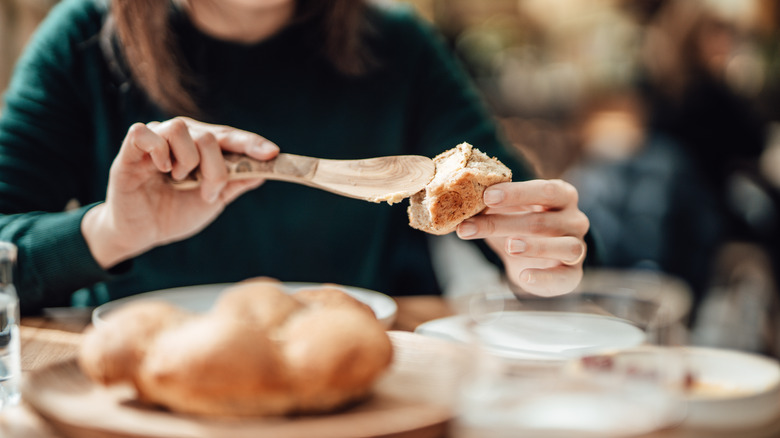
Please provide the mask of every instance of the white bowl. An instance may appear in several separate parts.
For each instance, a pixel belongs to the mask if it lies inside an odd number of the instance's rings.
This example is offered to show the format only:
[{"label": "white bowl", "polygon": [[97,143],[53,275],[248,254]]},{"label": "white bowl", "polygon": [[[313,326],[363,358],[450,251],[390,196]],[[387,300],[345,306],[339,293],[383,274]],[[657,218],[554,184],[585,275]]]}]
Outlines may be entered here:
[{"label": "white bowl", "polygon": [[703,428],[732,429],[754,427],[768,422],[780,416],[780,365],[778,361],[764,356],[737,351],[700,347],[688,347],[683,349],[685,361],[693,377],[692,389],[686,393],[688,412],[684,421],[687,426]]},{"label": "white bowl", "polygon": [[566,369],[571,375],[590,380],[599,379],[614,382],[644,382],[650,387],[663,389],[680,401],[678,419],[671,417],[672,423],[681,423],[684,427],[693,429],[734,430],[757,427],[780,417],[780,363],[768,357],[739,351],[700,347],[685,347],[671,348],[648,346],[643,346],[609,353],[584,357],[570,362]]}]

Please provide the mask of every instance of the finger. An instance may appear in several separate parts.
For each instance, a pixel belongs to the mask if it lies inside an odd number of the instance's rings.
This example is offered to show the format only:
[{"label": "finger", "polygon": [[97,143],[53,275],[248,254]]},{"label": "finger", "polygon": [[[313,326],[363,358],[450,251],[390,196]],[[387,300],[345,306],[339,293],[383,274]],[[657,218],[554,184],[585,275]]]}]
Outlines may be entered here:
[{"label": "finger", "polygon": [[219,143],[223,150],[244,154],[253,158],[264,161],[272,159],[279,154],[279,146],[261,136],[250,132],[236,129],[232,129],[217,135]]},{"label": "finger", "polygon": [[254,133],[222,125],[217,125],[209,124],[188,118],[182,118],[188,125],[195,129],[208,131],[214,134],[221,148],[226,151],[243,154],[263,161],[273,159],[279,152],[279,147],[269,140],[264,137]]},{"label": "finger", "polygon": [[229,182],[222,192],[221,198],[226,205],[230,203],[243,194],[260,186],[265,182],[265,179],[243,179]]},{"label": "finger", "polygon": [[496,184],[486,189],[483,195],[483,199],[488,208],[487,213],[492,214],[525,210],[531,209],[531,206],[543,206],[547,209],[557,210],[577,205],[578,197],[576,189],[570,184],[561,180],[532,180],[527,181]]},{"label": "finger", "polygon": [[188,176],[199,165],[201,160],[199,151],[189,131],[189,127],[183,118],[175,118],[156,125],[153,129],[168,142],[173,158],[173,166],[171,172],[172,179],[181,180]]},{"label": "finger", "polygon": [[128,163],[136,163],[143,160],[147,156],[151,157],[152,162],[157,169],[162,172],[169,172],[172,167],[169,147],[167,141],[158,135],[142,123],[136,123],[130,127],[122,146],[118,158]]},{"label": "finger", "polygon": [[576,265],[582,262],[586,253],[586,245],[582,240],[572,236],[554,237],[539,237],[525,236],[523,237],[515,237],[506,239],[505,252],[510,256],[518,256],[549,259],[559,261],[567,265]]},{"label": "finger", "polygon": [[583,213],[578,210],[563,210],[561,211],[527,212],[516,214],[489,215],[481,214],[473,217],[461,223],[457,229],[458,238],[467,239],[476,239],[489,237],[502,236],[506,237],[522,235],[555,236],[583,236],[589,226],[589,222]]},{"label": "finger", "polygon": [[529,212],[534,212],[557,211],[564,209],[565,208],[550,208],[537,204],[532,204],[528,205],[523,205],[500,207],[487,207],[479,213],[484,214],[515,214]]},{"label": "finger", "polygon": [[228,180],[228,171],[220,148],[214,135],[209,132],[201,132],[194,139],[200,158],[199,168],[201,175],[201,195],[205,201],[212,203],[216,202],[219,197],[221,192],[226,185]]},{"label": "finger", "polygon": [[583,271],[577,267],[562,265],[556,267],[541,269],[536,269],[532,268],[523,270],[519,275],[518,284],[522,289],[535,295],[544,296],[554,296],[568,293],[575,289],[582,279]]}]

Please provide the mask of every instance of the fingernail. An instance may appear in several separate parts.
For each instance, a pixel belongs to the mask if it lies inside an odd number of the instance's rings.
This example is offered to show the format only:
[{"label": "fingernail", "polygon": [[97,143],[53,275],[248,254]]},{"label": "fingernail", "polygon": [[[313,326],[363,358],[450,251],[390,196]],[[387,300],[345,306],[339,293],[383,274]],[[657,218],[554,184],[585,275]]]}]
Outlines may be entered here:
[{"label": "fingernail", "polygon": [[485,191],[483,198],[484,202],[488,205],[492,205],[499,204],[505,198],[505,194],[503,190],[497,189],[489,189]]},{"label": "fingernail", "polygon": [[523,282],[527,284],[533,284],[536,282],[536,278],[535,277],[532,273],[528,272],[523,274]]},{"label": "fingernail", "polygon": [[510,239],[508,246],[508,250],[510,254],[518,254],[523,252],[526,250],[527,246],[526,242],[516,239]]},{"label": "fingernail", "polygon": [[250,150],[252,154],[260,155],[264,155],[269,154],[276,151],[277,147],[273,143],[265,141],[260,144],[256,144],[251,146]]},{"label": "fingernail", "polygon": [[457,234],[461,237],[469,237],[474,235],[478,232],[478,227],[473,222],[469,221],[465,221],[458,226]]}]

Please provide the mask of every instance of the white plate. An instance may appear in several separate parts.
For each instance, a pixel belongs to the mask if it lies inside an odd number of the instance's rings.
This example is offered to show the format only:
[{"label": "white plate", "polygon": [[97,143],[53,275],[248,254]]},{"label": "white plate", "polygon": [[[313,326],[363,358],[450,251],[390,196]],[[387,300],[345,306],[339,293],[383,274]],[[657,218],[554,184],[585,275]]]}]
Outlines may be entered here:
[{"label": "white plate", "polygon": [[[236,284],[234,283],[213,284],[181,287],[143,293],[111,301],[96,308],[92,314],[92,320],[95,325],[102,323],[109,312],[127,303],[139,300],[162,299],[184,309],[196,312],[206,312],[211,308],[220,294],[227,288]],[[397,312],[397,305],[391,297],[375,291],[348,286],[338,286],[350,295],[371,307],[378,319],[389,329],[393,323]],[[289,293],[302,289],[323,286],[316,283],[286,282],[282,284],[285,290]]]},{"label": "white plate", "polygon": [[607,316],[566,312],[538,311],[505,311],[492,314],[478,323],[472,323],[470,317],[464,315],[444,318],[431,321],[418,326],[415,331],[420,334],[465,343],[478,339],[488,352],[509,359],[560,361],[607,350],[632,347],[642,344],[645,340],[645,333],[634,325],[624,320]]}]

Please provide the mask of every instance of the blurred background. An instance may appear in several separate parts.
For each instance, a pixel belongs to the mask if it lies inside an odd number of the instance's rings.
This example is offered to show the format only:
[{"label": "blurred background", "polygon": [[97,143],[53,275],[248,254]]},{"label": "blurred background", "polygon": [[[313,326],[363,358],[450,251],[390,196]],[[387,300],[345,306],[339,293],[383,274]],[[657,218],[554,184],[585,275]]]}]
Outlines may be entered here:
[{"label": "blurred background", "polygon": [[[689,317],[692,343],[750,350],[778,356],[780,352],[780,305],[777,281],[780,265],[780,2],[774,0],[396,0],[408,4],[438,28],[473,79],[504,131],[508,144],[532,163],[541,178],[562,178],[579,188],[581,209],[589,215],[599,248],[598,263],[605,268],[657,272],[680,278],[690,289],[693,301]],[[0,0],[0,94],[7,84],[15,60],[33,30],[56,0]]]},{"label": "blurred background", "polygon": [[755,351],[777,356],[780,352],[777,279],[780,272],[780,56],[780,1],[768,0],[408,0],[441,31],[468,71],[504,130],[508,143],[530,160],[541,177],[564,179],[579,188],[580,208],[589,215],[599,249],[599,263],[602,268],[660,273],[681,279],[688,287],[693,302],[688,316],[689,343]]}]

